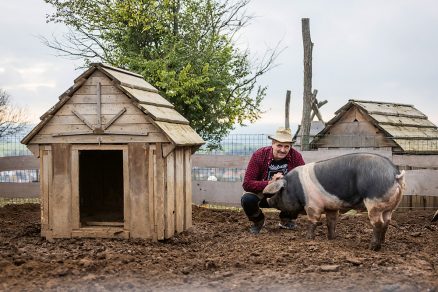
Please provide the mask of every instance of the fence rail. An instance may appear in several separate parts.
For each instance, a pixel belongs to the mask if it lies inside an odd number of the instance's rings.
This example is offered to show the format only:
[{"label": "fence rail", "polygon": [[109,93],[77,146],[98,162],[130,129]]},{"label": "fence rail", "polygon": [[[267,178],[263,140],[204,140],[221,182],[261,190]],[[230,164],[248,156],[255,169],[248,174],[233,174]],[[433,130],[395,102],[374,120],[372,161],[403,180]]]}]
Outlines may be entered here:
[{"label": "fence rail", "polygon": [[12,156],[8,157],[0,157],[0,197],[5,198],[34,198],[39,196],[39,160],[31,156]]}]

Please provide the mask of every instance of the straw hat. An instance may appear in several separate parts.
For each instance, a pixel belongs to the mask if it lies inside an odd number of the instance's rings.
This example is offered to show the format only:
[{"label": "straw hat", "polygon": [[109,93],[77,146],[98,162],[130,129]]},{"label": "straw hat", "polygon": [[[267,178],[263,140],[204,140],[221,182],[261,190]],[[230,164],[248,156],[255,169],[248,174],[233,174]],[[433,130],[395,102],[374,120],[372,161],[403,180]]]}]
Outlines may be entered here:
[{"label": "straw hat", "polygon": [[291,129],[289,128],[279,127],[281,128],[278,128],[275,134],[271,136],[268,136],[269,139],[275,140],[282,143],[292,143],[292,138]]}]

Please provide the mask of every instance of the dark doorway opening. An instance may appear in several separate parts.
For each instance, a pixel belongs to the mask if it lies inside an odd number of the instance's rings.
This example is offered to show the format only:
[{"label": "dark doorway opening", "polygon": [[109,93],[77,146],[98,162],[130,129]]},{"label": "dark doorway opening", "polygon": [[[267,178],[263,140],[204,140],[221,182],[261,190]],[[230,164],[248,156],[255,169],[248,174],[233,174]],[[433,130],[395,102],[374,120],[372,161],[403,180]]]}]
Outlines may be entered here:
[{"label": "dark doorway opening", "polygon": [[124,211],[123,150],[79,150],[79,191],[80,213],[80,220],[82,225],[122,225],[124,220]]}]

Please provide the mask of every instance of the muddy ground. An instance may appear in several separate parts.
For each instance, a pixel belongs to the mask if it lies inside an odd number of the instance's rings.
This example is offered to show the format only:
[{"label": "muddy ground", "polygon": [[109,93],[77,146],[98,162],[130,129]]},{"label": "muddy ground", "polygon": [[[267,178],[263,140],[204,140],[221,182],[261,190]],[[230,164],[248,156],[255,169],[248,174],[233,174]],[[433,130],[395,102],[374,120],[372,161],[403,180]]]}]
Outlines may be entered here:
[{"label": "muddy ground", "polygon": [[260,235],[250,235],[248,231],[249,223],[242,212],[217,210],[194,207],[192,229],[163,242],[153,242],[141,240],[81,239],[61,239],[50,242],[40,237],[39,214],[39,204],[8,205],[0,209],[0,291],[36,291],[41,290],[70,291],[173,291],[177,288],[181,291],[320,291],[438,291],[438,224],[430,222],[433,210],[399,211],[395,213],[387,235],[387,242],[379,253],[367,250],[372,231],[365,214],[343,215],[338,223],[337,240],[331,241],[326,240],[326,228],[320,227],[315,240],[305,240],[305,216],[298,219],[299,228],[295,231],[281,230],[277,227],[278,213],[273,212],[267,213],[267,225]]}]

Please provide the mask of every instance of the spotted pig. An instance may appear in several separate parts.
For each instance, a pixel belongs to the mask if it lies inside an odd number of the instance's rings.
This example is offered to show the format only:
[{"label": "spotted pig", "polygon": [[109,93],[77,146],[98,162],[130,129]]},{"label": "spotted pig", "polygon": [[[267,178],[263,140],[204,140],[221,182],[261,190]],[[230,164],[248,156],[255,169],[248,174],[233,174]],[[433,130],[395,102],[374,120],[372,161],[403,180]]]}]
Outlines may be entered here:
[{"label": "spotted pig", "polygon": [[371,250],[379,250],[385,239],[385,235],[393,212],[400,202],[405,188],[404,171],[400,172],[388,158],[379,155],[367,153],[353,153],[322,161],[307,164],[293,169],[284,178],[271,183],[264,189],[263,193],[271,196],[268,200],[268,204],[274,208],[291,212],[295,214],[305,211],[310,222],[307,237],[312,240],[315,236],[315,230],[319,222],[322,212],[326,214],[328,233],[328,239],[334,239],[337,218],[339,209],[354,209],[366,207],[368,216],[373,227],[373,234],[370,246]]}]

